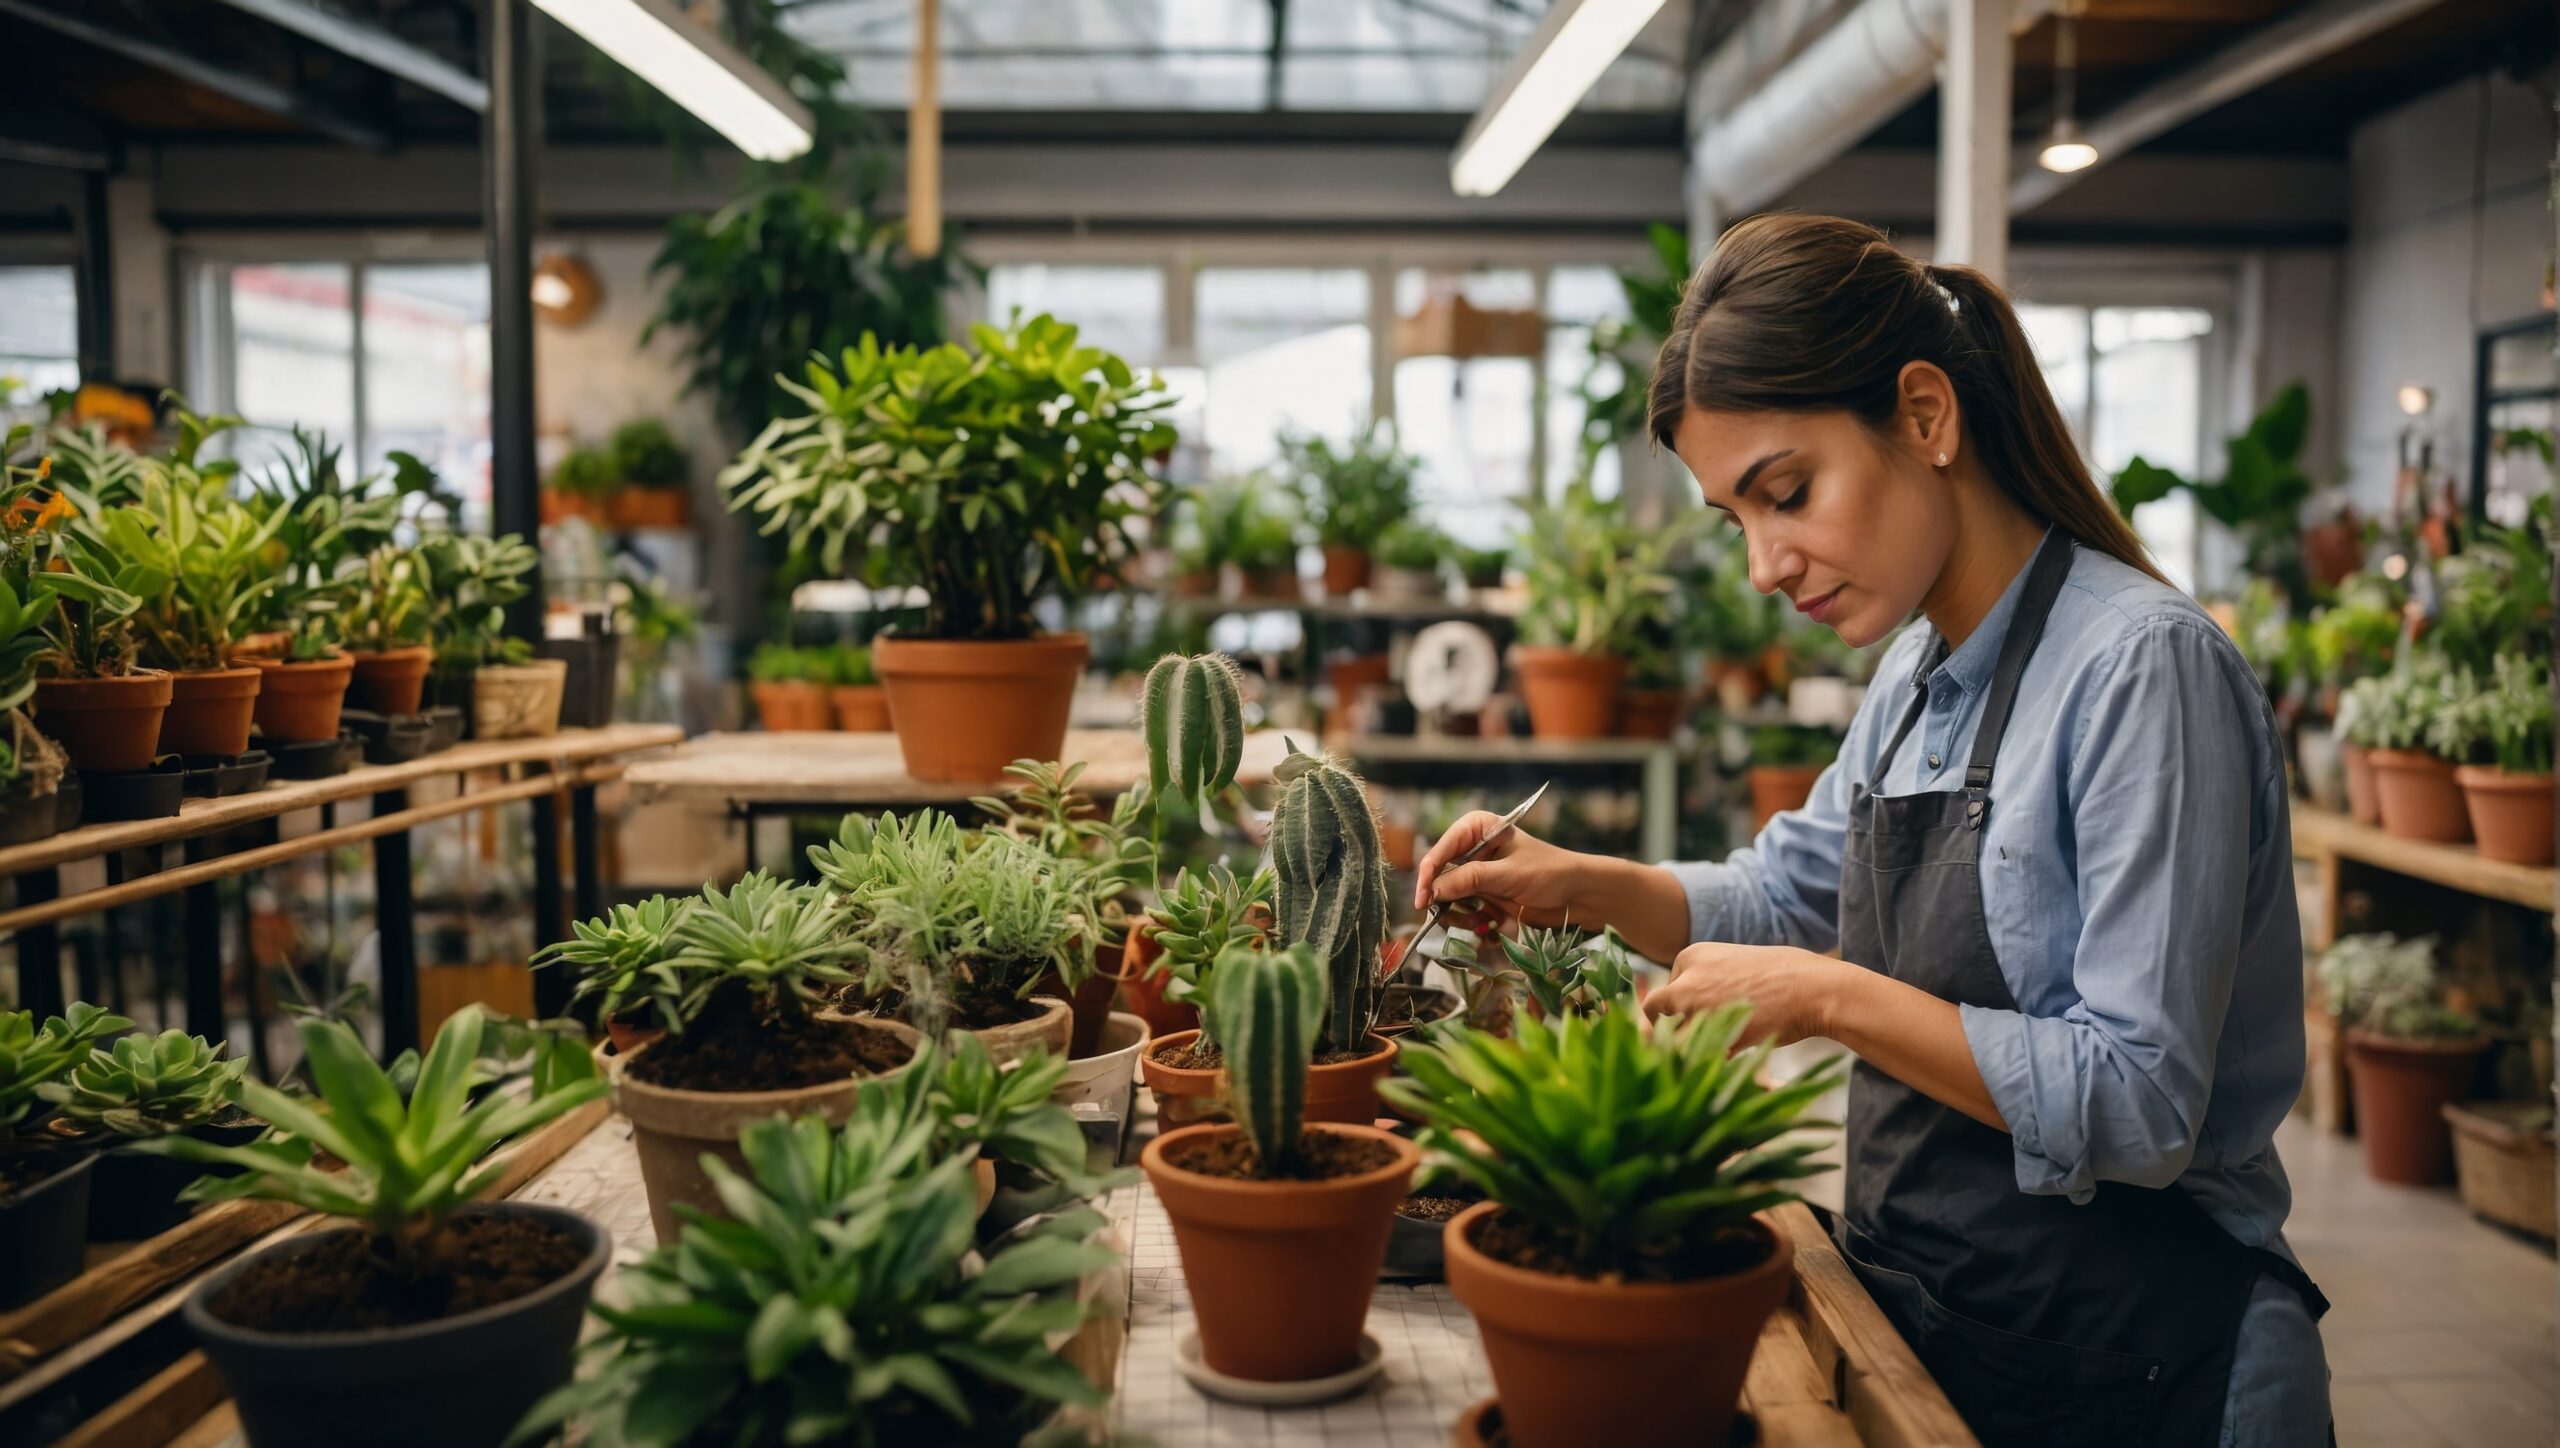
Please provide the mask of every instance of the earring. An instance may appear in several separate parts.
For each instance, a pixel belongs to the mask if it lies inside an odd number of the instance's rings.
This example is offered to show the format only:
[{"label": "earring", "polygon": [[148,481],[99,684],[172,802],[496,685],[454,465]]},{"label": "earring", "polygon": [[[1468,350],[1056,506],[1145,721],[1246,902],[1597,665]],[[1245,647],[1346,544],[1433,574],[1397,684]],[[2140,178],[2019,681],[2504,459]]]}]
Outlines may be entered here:
[{"label": "earring", "polygon": [[1937,458],[1937,464],[1942,467],[1946,466],[1949,461],[1948,454],[1942,451]]}]

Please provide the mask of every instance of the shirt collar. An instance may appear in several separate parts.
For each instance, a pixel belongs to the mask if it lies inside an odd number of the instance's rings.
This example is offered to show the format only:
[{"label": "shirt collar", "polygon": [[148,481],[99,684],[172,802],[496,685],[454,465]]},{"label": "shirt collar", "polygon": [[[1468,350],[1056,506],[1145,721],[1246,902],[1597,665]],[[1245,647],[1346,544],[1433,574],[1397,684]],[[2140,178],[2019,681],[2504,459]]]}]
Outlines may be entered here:
[{"label": "shirt collar", "polygon": [[1999,654],[2010,625],[2020,607],[2021,597],[2037,555],[2031,553],[2029,560],[2018,571],[1999,598],[1962,645],[1948,652],[1934,673],[1950,678],[1967,696],[1979,695],[1986,689],[1997,666]]}]

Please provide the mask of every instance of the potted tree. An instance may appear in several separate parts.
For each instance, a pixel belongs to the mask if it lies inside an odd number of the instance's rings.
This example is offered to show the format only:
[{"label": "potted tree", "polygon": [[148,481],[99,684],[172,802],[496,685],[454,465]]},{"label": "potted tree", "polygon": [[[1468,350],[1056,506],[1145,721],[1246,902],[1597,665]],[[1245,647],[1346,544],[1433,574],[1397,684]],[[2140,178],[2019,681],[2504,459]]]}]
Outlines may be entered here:
[{"label": "potted tree", "polygon": [[1329,597],[1343,597],[1369,585],[1373,548],[1387,529],[1413,515],[1419,459],[1398,450],[1392,428],[1373,421],[1344,448],[1321,436],[1291,433],[1280,438],[1281,465],[1292,482],[1324,555],[1324,590]]},{"label": "potted tree", "polygon": [[2487,1043],[2474,1018],[2447,1005],[2435,971],[2435,936],[2404,940],[2382,933],[2342,937],[2320,958],[2319,971],[2323,995],[2344,1028],[2357,1129],[2364,1142],[2369,1175],[2381,1181],[2418,1185],[2442,1183],[2451,1177],[2451,1143],[2442,1108],[2467,1096]]},{"label": "potted tree", "polygon": [[1743,1378],[1764,1322],[1789,1292],[1792,1247],[1756,1214],[1796,1198],[1787,1184],[1825,1169],[1811,1159],[1823,1142],[1796,1137],[1806,1108],[1843,1078],[1847,1058],[1836,1057],[1782,1085],[1763,1084],[1769,1044],[1738,1051],[1750,1010],[1741,1003],[1690,1019],[1649,1024],[1628,998],[1591,1017],[1567,1010],[1504,1038],[1462,1030],[1411,1052],[1410,1077],[1386,1088],[1398,1108],[1427,1123],[1422,1140],[1432,1159],[1483,1191],[1489,1200],[1456,1215],[1443,1230],[1449,1288],[1476,1317],[1499,1396],[1460,1424],[1460,1442],[1497,1442],[1486,1421],[1498,1411],[1502,1436],[1520,1448],[1557,1448],[1584,1443],[1722,1443],[1728,1438]]},{"label": "potted tree", "polygon": [[824,676],[826,661],[821,652],[768,641],[758,646],[748,659],[749,688],[760,720],[767,731],[784,732],[822,731],[830,727],[831,708]]},{"label": "potted tree", "polygon": [[31,1011],[0,1012],[0,1309],[15,1307],[45,1294],[82,1271],[95,1151],[31,1130],[50,1109],[44,1094],[84,1062],[96,1042],[130,1029],[132,1021],[84,1003],[73,1003],[62,1016],[47,1018],[40,1027]]},{"label": "potted tree", "polygon": [[1527,596],[1512,660],[1538,738],[1597,739],[1614,733],[1631,656],[1671,625],[1676,585],[1668,563],[1699,514],[1656,529],[1636,526],[1621,501],[1596,498],[1586,482],[1576,481],[1556,503],[1536,505],[1520,546]]},{"label": "potted tree", "polygon": [[179,1132],[213,1144],[238,1145],[254,1139],[266,1126],[235,1103],[232,1088],[246,1070],[246,1061],[222,1060],[224,1048],[173,1028],[153,1037],[130,1034],[91,1051],[66,1077],[38,1088],[57,1108],[52,1130],[101,1151],[92,1179],[87,1231],[93,1241],[119,1241],[150,1237],[185,1219],[188,1207],[179,1194],[205,1171],[173,1158],[124,1149],[133,1143]]},{"label": "potted tree", "polygon": [[611,1237],[592,1221],[555,1206],[482,1202],[501,1170],[480,1160],[499,1145],[602,1095],[607,1088],[584,1051],[565,1052],[528,1099],[494,1093],[472,1102],[484,1017],[475,1005],[452,1015],[438,1032],[405,1099],[351,1029],[336,1020],[306,1019],[299,1027],[320,1099],[308,1101],[243,1078],[234,1085],[241,1104],[281,1133],[247,1145],[211,1145],[183,1135],[157,1137],[140,1148],[242,1171],[201,1180],[186,1193],[197,1200],[276,1199],[348,1221],[345,1227],[299,1235],[248,1254],[209,1276],[189,1294],[183,1310],[188,1327],[230,1389],[249,1437],[263,1448],[345,1443],[349,1423],[372,1423],[380,1440],[422,1444],[498,1442],[539,1398],[569,1378],[582,1308],[611,1254]]},{"label": "potted tree", "polygon": [[2456,684],[2454,701],[2430,722],[2428,738],[2438,753],[2462,761],[2455,770],[2482,858],[2532,866],[2551,865],[2554,855],[2553,700],[2549,666],[2513,653],[2497,657],[2491,678],[2476,682],[2466,670]]},{"label": "potted tree", "polygon": [[2450,843],[2470,841],[2470,824],[2453,762],[2429,746],[2430,725],[2448,700],[2449,674],[2442,660],[2429,652],[2406,654],[2390,673],[2359,681],[2348,690],[2346,741],[2363,748],[2372,773],[2382,828],[2403,838]]},{"label": "potted tree", "polygon": [[1227,1053],[1223,1081],[1234,1124],[1197,1124],[1159,1136],[1142,1153],[1142,1168],[1171,1221],[1198,1320],[1199,1359],[1212,1373],[1253,1382],[1290,1383],[1330,1378],[1356,1369],[1371,1284],[1383,1259],[1395,1204],[1406,1194],[1419,1156],[1413,1144],[1368,1124],[1308,1121],[1304,1109],[1308,1069],[1328,1007],[1328,971],[1316,947],[1303,943],[1276,950],[1232,948],[1217,964],[1212,980]]},{"label": "potted tree", "polygon": [[1776,813],[1803,807],[1822,774],[1837,757],[1840,737],[1829,729],[1792,725],[1767,725],[1752,732],[1750,764],[1746,776],[1753,812],[1752,832],[1756,835]]},{"label": "potted tree", "polygon": [[662,421],[651,417],[628,421],[612,433],[608,450],[620,486],[613,489],[608,500],[608,520],[616,530],[680,530],[687,526],[689,509],[686,489],[691,473],[690,461],[682,444]]},{"label": "potted tree", "polygon": [[855,565],[873,585],[923,587],[928,597],[920,630],[879,636],[872,645],[909,775],[935,781],[994,779],[1009,760],[1060,755],[1071,696],[1090,649],[1082,633],[1043,634],[1036,612],[1043,600],[1114,582],[1136,547],[1128,521],[1157,513],[1164,488],[1148,464],[1174,444],[1174,430],[1158,416],[1172,399],[1112,354],[1078,344],[1076,329],[1042,315],[1009,330],[975,327],[976,356],[957,346],[883,348],[875,340],[809,366],[806,386],[785,384],[811,411],[775,419],[720,477],[735,509],[753,511],[833,573]]},{"label": "potted tree", "polygon": [[422,538],[417,549],[428,591],[428,632],[437,647],[425,694],[430,717],[467,735],[475,721],[476,682],[482,670],[532,667],[531,643],[505,635],[505,608],[528,593],[526,578],[540,563],[537,551],[518,535],[483,536],[440,531]]}]

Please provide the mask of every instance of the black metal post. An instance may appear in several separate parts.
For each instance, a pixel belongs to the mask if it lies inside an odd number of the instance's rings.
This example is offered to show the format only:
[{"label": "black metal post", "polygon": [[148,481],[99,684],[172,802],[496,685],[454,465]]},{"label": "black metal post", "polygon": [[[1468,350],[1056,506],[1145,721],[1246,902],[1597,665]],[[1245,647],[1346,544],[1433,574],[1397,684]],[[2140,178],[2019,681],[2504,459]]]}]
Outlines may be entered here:
[{"label": "black metal post", "polygon": [[[484,212],[491,293],[491,374],[492,514],[494,531],[535,539],[539,532],[532,286],[537,161],[541,138],[538,62],[528,0],[488,0],[483,52],[490,99],[483,118]],[[535,569],[527,596],[508,607],[508,633],[520,639],[539,640],[545,607],[540,569]]]},{"label": "black metal post", "polygon": [[[380,992],[385,1057],[395,1056],[404,1048],[421,1044],[410,832],[402,829],[376,837],[374,847],[376,891],[375,914],[379,942]],[[407,808],[406,788],[379,791],[372,796],[373,815],[378,818]]]},{"label": "black metal post", "polygon": [[[537,949],[563,937],[563,887],[560,856],[561,805],[559,792],[555,791],[532,800],[532,846],[534,855],[533,942]],[[567,1013],[571,980],[558,968],[534,972],[533,981],[536,1016],[550,1019]]]},{"label": "black metal post", "polygon": [[[38,1020],[61,1013],[65,1005],[61,984],[57,925],[49,922],[20,930],[17,941],[18,1007],[32,1011]],[[59,896],[58,870],[48,867],[18,874],[15,901],[20,908],[49,901]]]},{"label": "black metal post", "polygon": [[600,834],[595,785],[585,783],[570,790],[575,919],[592,919],[605,913],[599,856]]},{"label": "black metal post", "polygon": [[[228,1035],[221,980],[221,936],[223,920],[219,881],[209,881],[188,887],[183,893],[183,917],[185,989],[185,1023],[189,1032],[218,1043]],[[184,860],[193,864],[211,856],[217,837],[200,835],[185,842]]]},{"label": "black metal post", "polygon": [[84,381],[112,381],[117,375],[112,270],[113,266],[106,173],[102,170],[89,172],[83,179],[82,259],[78,271],[76,322],[80,377]]}]

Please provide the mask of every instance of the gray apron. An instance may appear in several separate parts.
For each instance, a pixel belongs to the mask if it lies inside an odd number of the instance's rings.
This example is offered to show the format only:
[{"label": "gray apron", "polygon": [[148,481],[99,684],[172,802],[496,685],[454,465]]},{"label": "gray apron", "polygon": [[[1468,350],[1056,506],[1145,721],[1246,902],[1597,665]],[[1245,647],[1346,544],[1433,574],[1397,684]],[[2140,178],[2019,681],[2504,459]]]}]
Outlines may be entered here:
[{"label": "gray apron", "polygon": [[[1866,1287],[1985,1445],[2211,1445],[2218,1442],[2238,1326],[2261,1272],[2299,1292],[2316,1319],[2328,1305],[2295,1263],[2234,1239],[2183,1190],[2103,1181],[2087,1205],[2017,1187],[2011,1138],[1861,1062],[1853,1070],[1847,1117],[1846,1204],[1834,1236]],[[1859,786],[1849,812],[1839,904],[1842,958],[1956,1003],[2015,1012],[1985,921],[1978,858],[1996,761],[2020,679],[2071,564],[2072,541],[2056,528],[2038,551],[1999,655],[1961,790],[1882,798]],[[1916,696],[1870,776],[1880,782],[1925,705],[1925,682],[1946,653],[1944,641],[1913,679]]]}]

